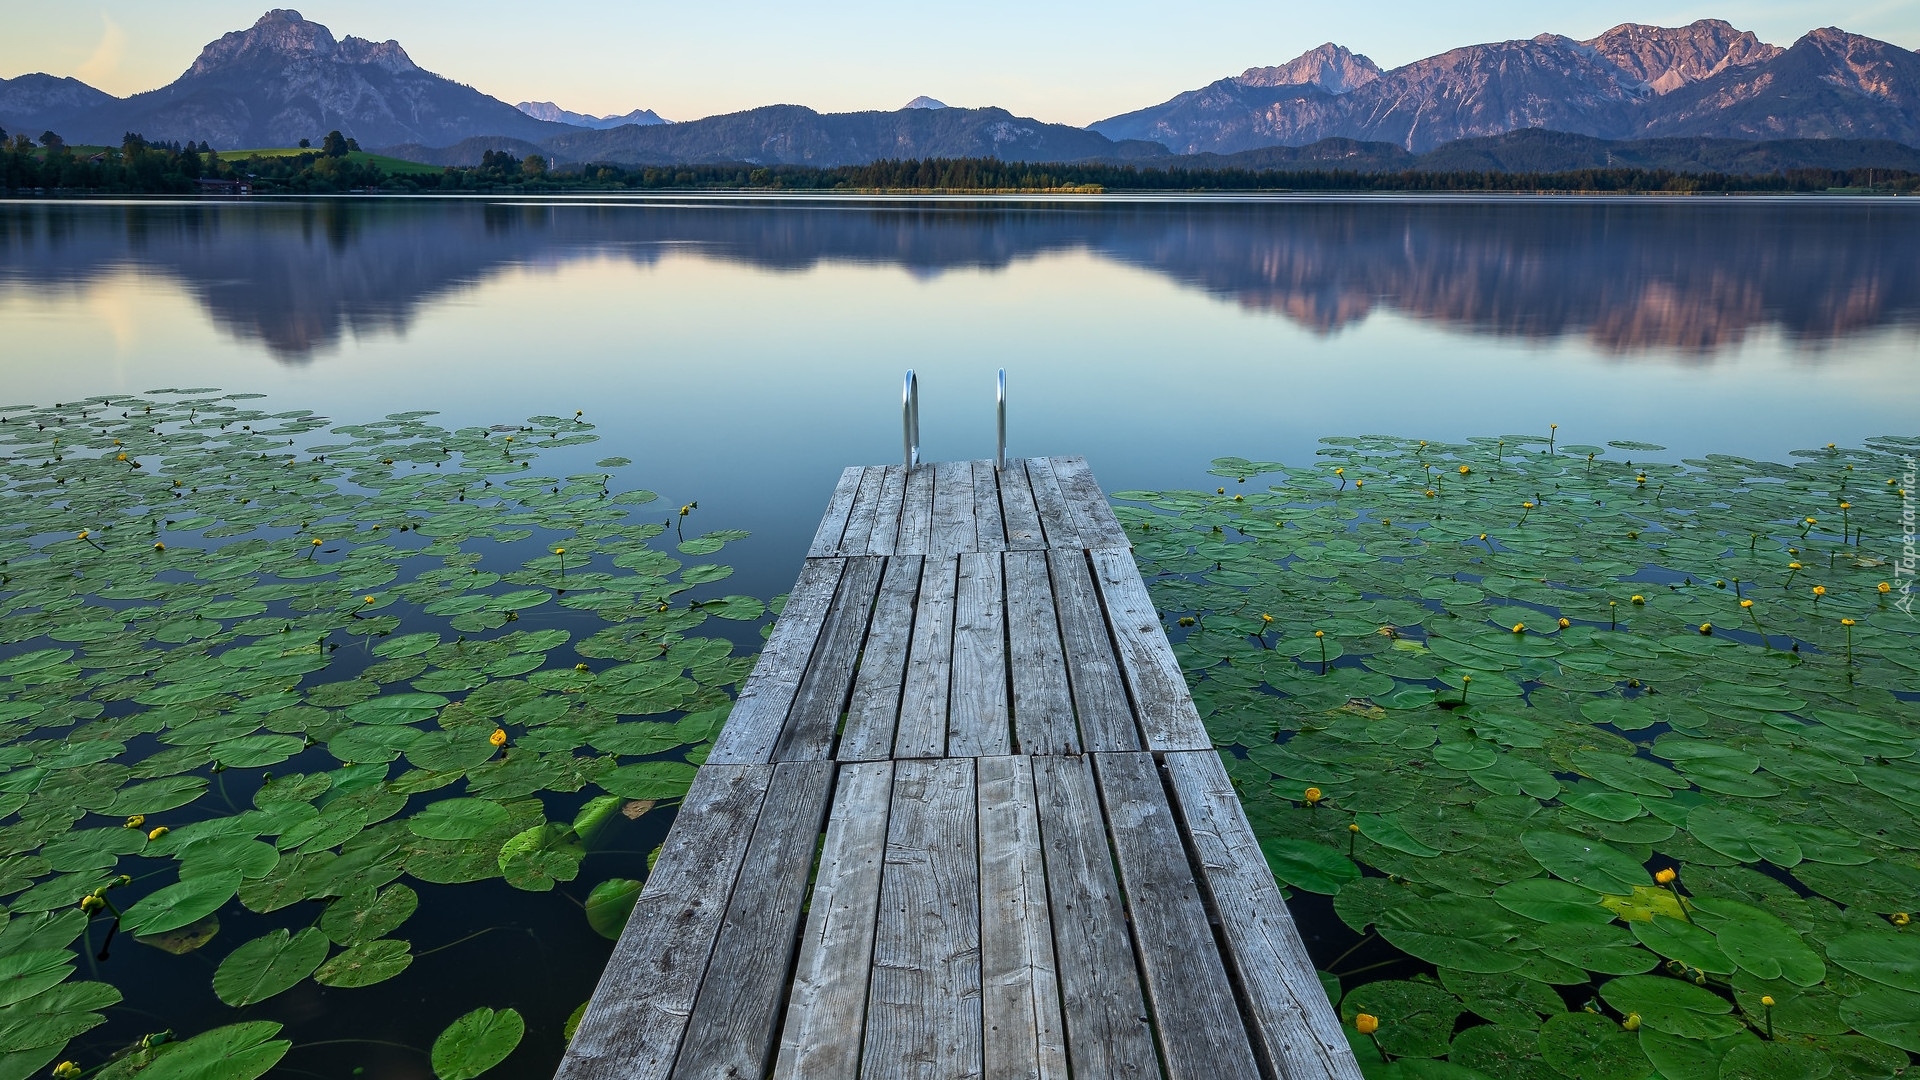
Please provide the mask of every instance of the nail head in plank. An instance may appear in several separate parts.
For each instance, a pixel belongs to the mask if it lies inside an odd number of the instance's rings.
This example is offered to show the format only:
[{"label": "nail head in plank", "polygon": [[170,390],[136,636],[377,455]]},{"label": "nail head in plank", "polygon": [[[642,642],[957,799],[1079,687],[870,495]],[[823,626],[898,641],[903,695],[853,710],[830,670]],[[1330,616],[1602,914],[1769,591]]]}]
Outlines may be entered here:
[{"label": "nail head in plank", "polygon": [[1082,745],[1089,751],[1109,752],[1141,749],[1141,744],[1104,615],[1092,582],[1085,553],[1081,550],[1052,548],[1046,553]]},{"label": "nail head in plank", "polygon": [[764,650],[742,689],[707,759],[716,763],[762,763],[770,760],[802,677],[812,657],[845,564],[842,559],[808,559],[773,629]]},{"label": "nail head in plank", "polygon": [[655,866],[616,945],[557,1074],[560,1080],[661,1080],[669,1075],[690,1015],[773,772],[771,765],[707,765],[701,768],[679,808]]},{"label": "nail head in plank", "polygon": [[798,958],[774,1073],[775,1080],[844,1080],[855,1076],[862,1042],[892,788],[893,764],[885,761],[844,764],[839,769],[832,807]]},{"label": "nail head in plank", "polygon": [[1025,462],[1011,459],[998,475],[1001,508],[1008,548],[1015,550],[1045,549],[1046,543]]},{"label": "nail head in plank", "polygon": [[762,813],[757,822],[690,1019],[687,1033],[672,1075],[683,1080],[702,1080],[722,1076],[764,1077],[773,1059],[777,1024],[781,1016],[817,842],[833,786],[835,763],[825,760],[785,762],[776,765]]},{"label": "nail head in plank", "polygon": [[867,540],[866,554],[879,555],[893,555],[895,551],[903,509],[906,480],[904,466],[885,466],[871,534]]},{"label": "nail head in plank", "polygon": [[930,465],[922,465],[911,470],[905,477],[905,496],[894,553],[921,555],[930,554],[933,502],[935,487],[935,469]]},{"label": "nail head in plank", "polygon": [[850,466],[844,470],[834,490],[808,552],[809,557],[821,557],[832,556],[838,552],[860,480],[864,470],[858,466]]},{"label": "nail head in plank", "polygon": [[972,757],[1011,753],[1010,739],[1006,632],[1001,555],[997,553],[969,553],[958,556],[958,581],[953,642],[950,704],[948,709],[947,756]]},{"label": "nail head in plank", "polygon": [[1174,794],[1174,803],[1201,870],[1201,882],[1219,917],[1227,943],[1227,954],[1249,1005],[1255,1037],[1281,1077],[1360,1080],[1359,1067],[1282,898],[1226,771],[1215,751],[1168,753],[1164,758]]},{"label": "nail head in plank", "polygon": [[896,761],[891,818],[889,822],[861,1077],[865,1080],[967,1080],[981,1076],[983,1051],[979,944],[980,926],[975,771],[972,759]]},{"label": "nail head in plank", "polygon": [[1130,938],[1091,769],[1085,757],[1034,757],[1032,761],[1070,1063],[1075,1077],[1157,1080],[1160,1074]]},{"label": "nail head in plank", "polygon": [[1155,763],[1149,753],[1096,754],[1095,767],[1117,863],[1169,1080],[1212,1080],[1217,1077],[1255,1077],[1258,1066]]},{"label": "nail head in plank", "polygon": [[984,1080],[1067,1080],[1066,1049],[1031,761],[1028,757],[982,757],[975,763],[978,772],[981,900],[982,1007],[984,1032]]},{"label": "nail head in plank", "polygon": [[972,461],[974,510],[977,540],[975,551],[1001,551],[1006,549],[1007,544],[1000,499],[999,486],[994,463],[990,461]]},{"label": "nail head in plank", "polygon": [[1050,464],[1076,526],[1081,543],[1084,547],[1124,546],[1128,543],[1105,495],[1084,458],[1079,456],[1050,458]]},{"label": "nail head in plank", "polygon": [[939,462],[932,466],[934,474],[933,513],[928,553],[948,555],[978,550],[973,489],[973,475],[971,465],[966,462]]},{"label": "nail head in plank", "polygon": [[830,757],[854,677],[855,665],[866,636],[885,559],[864,556],[847,560],[832,604],[811,659],[802,678],[774,754],[775,760],[824,759]]},{"label": "nail head in plank", "polygon": [[859,663],[836,756],[841,761],[885,760],[892,757],[916,603],[924,562],[921,556],[896,556],[888,559],[864,648]]},{"label": "nail head in plank", "polygon": [[862,476],[836,553],[847,557],[867,555],[870,540],[886,482],[886,470],[884,466],[867,466],[862,471]]},{"label": "nail head in plank", "polygon": [[1084,548],[1076,525],[1052,469],[1050,459],[1033,458],[1025,460],[1029,483],[1048,548]]},{"label": "nail head in plank", "polygon": [[1073,706],[1045,551],[1009,551],[1004,555],[1014,726],[1019,752],[1026,754],[1078,754],[1081,748],[1074,721]]},{"label": "nail head in plank", "polygon": [[1148,750],[1210,750],[1212,745],[1148,593],[1129,550],[1108,548],[1089,551],[1095,581],[1100,591],[1123,673],[1131,691],[1135,710]]},{"label": "nail head in plank", "polygon": [[945,757],[951,684],[958,560],[955,556],[929,557],[924,560],[918,597],[913,614],[914,619],[894,747],[894,757]]}]

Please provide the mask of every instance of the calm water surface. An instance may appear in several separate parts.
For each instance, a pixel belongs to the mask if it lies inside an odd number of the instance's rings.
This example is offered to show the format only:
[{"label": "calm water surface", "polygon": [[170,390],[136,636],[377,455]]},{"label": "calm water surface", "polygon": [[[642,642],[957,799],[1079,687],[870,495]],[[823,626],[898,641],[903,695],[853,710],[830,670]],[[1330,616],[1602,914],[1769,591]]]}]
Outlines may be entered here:
[{"label": "calm water surface", "polygon": [[[585,410],[604,438],[595,446],[543,456],[542,472],[563,475],[607,454],[634,458],[617,483],[658,489],[670,505],[699,500],[702,528],[750,528],[727,589],[766,597],[786,590],[840,468],[896,458],[901,371],[921,373],[926,451],[934,459],[990,456],[994,369],[1008,369],[1010,454],[1084,453],[1108,490],[1199,485],[1216,455],[1304,461],[1324,434],[1396,433],[1441,440],[1558,428],[1561,443],[1648,440],[1687,456],[1716,451],[1776,459],[1794,449],[1920,429],[1920,200],[1438,200],[1364,199],[787,200],[675,198],[638,200],[0,203],[0,406],[197,385],[268,393],[264,408],[311,408],[344,422],[433,408],[447,427]],[[530,1042],[499,1075],[539,1075],[558,1058],[558,1022],[589,990],[610,946],[580,925],[511,927],[522,896],[494,881],[435,908],[471,912],[419,932],[423,948],[492,929],[480,957],[454,950],[432,959],[449,984],[480,977],[523,990]],[[316,996],[310,984],[262,1013],[295,1025],[421,1042],[471,1002]],[[363,1047],[309,1063],[385,1076],[424,1075],[418,1056]],[[151,989],[212,1024],[233,1019],[199,982]],[[649,819],[626,846],[637,860],[664,826]],[[231,940],[260,932],[239,913]]]}]

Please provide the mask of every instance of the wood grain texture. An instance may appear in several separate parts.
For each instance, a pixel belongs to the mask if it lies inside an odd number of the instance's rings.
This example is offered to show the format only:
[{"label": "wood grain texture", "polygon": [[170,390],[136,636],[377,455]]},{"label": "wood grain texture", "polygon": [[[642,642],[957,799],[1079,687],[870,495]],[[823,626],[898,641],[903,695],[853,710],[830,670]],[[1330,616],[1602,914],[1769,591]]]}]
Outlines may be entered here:
[{"label": "wood grain texture", "polygon": [[1008,550],[1040,550],[1046,548],[1046,537],[1040,521],[1025,461],[1011,458],[999,476],[1001,509]]},{"label": "wood grain texture", "polygon": [[934,477],[933,512],[929,543],[929,554],[952,555],[977,550],[977,541],[972,468],[968,462],[940,462],[933,465]]},{"label": "wood grain texture", "polygon": [[945,756],[953,655],[953,644],[958,562],[956,556],[925,558],[916,606],[893,752],[896,758]]},{"label": "wood grain texture", "polygon": [[951,687],[948,715],[947,756],[972,757],[1011,753],[1008,668],[1002,568],[1000,553],[969,553],[958,556],[958,581],[953,639]]},{"label": "wood grain texture", "polygon": [[844,470],[832,494],[826,511],[817,527],[816,534],[808,550],[808,557],[828,557],[837,554],[863,471],[860,466],[850,466]]},{"label": "wood grain texture", "polygon": [[619,940],[556,1075],[564,1080],[664,1080],[670,1073],[773,773],[772,765],[703,765],[678,810],[654,868]]},{"label": "wood grain texture", "polygon": [[836,552],[841,557],[867,556],[875,521],[880,509],[882,492],[886,484],[886,470],[884,466],[866,466],[863,471],[842,536]]},{"label": "wood grain texture", "polygon": [[876,504],[874,520],[865,553],[872,555],[895,555],[905,496],[905,471],[903,466],[891,465],[884,468],[879,498]]},{"label": "wood grain texture", "polygon": [[972,461],[975,527],[977,540],[974,550],[990,552],[1004,551],[1007,547],[997,473],[993,461]]},{"label": "wood grain texture", "polygon": [[1050,458],[1050,464],[1074,522],[1082,546],[1090,548],[1097,547],[1127,546],[1128,542],[1108,500],[1098,484],[1086,460],[1079,456]]},{"label": "wood grain texture", "polygon": [[746,681],[707,760],[721,765],[769,762],[802,677],[810,661],[838,585],[846,561],[838,559],[808,559],[756,664]]},{"label": "wood grain texture", "polygon": [[1289,913],[1222,763],[1213,750],[1164,755],[1176,810],[1201,870],[1201,886],[1219,918],[1227,943],[1227,959],[1247,1001],[1257,1047],[1279,1077],[1360,1080],[1360,1070]]},{"label": "wood grain texture", "polygon": [[739,875],[705,973],[672,1076],[678,1080],[704,1080],[715,1077],[764,1078],[773,1059],[777,1024],[781,1016],[817,842],[833,787],[836,764],[823,760],[778,763]]},{"label": "wood grain texture", "polygon": [[1147,753],[1097,754],[1094,760],[1109,830],[1152,1008],[1168,1080],[1209,1080],[1222,1076],[1253,1077],[1259,1074],[1249,1039],[1153,757]]},{"label": "wood grain texture", "polygon": [[886,560],[866,556],[848,559],[811,659],[802,678],[773,755],[775,761],[830,758],[854,678],[856,662],[861,653]]},{"label": "wood grain texture", "polygon": [[1078,529],[1054,474],[1050,460],[1045,458],[1031,458],[1025,460],[1029,483],[1044,534],[1046,546],[1051,549],[1065,548],[1070,549],[1085,547],[1078,534]]},{"label": "wood grain texture", "polygon": [[796,967],[773,1076],[778,1080],[851,1080],[857,1075],[864,1030],[894,769],[891,762],[864,762],[841,765]]},{"label": "wood grain texture", "polygon": [[1132,945],[1090,765],[1085,757],[1034,757],[1032,761],[1070,1062],[1074,1076],[1144,1080],[1159,1077],[1160,1073]]},{"label": "wood grain texture", "polygon": [[979,942],[980,926],[975,771],[972,759],[897,761],[881,893],[861,1076],[865,1080],[970,1080],[981,1076],[983,1054]]},{"label": "wood grain texture", "polygon": [[1067,1080],[1067,1059],[1031,759],[1023,756],[983,757],[976,762],[979,797],[982,998],[985,1080]]},{"label": "wood grain texture", "polygon": [[1108,548],[1089,551],[1094,580],[1102,596],[1107,619],[1146,747],[1154,751],[1211,749],[1212,742],[1202,722],[1151,599],[1129,550]]},{"label": "wood grain texture", "polygon": [[1141,743],[1106,623],[1083,550],[1053,548],[1047,554],[1056,609],[1082,745],[1089,751],[1112,752],[1141,749]]},{"label": "wood grain texture", "polygon": [[926,555],[930,553],[933,501],[936,473],[931,465],[921,465],[905,476],[905,494],[898,535],[894,547],[894,554]]},{"label": "wood grain texture", "polygon": [[1015,741],[1021,754],[1079,753],[1081,748],[1073,712],[1073,703],[1045,551],[1007,551],[1004,560]]},{"label": "wood grain texture", "polygon": [[889,760],[894,746],[914,616],[924,559],[918,556],[896,556],[888,560],[847,709],[847,714],[836,755],[842,761]]}]

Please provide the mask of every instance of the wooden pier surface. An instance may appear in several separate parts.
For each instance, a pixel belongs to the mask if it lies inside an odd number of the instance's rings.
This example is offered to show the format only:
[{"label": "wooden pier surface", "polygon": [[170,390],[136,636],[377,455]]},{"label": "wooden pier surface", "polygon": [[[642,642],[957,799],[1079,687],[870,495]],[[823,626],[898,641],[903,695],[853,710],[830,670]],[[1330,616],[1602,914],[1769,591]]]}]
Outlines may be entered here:
[{"label": "wooden pier surface", "polygon": [[1065,458],[848,468],[839,482],[790,598],[679,814],[560,1068],[560,1080],[793,1078],[1282,1080],[1359,1079],[1359,1071],[1226,774],[1199,719],[1119,525],[1083,459]]}]

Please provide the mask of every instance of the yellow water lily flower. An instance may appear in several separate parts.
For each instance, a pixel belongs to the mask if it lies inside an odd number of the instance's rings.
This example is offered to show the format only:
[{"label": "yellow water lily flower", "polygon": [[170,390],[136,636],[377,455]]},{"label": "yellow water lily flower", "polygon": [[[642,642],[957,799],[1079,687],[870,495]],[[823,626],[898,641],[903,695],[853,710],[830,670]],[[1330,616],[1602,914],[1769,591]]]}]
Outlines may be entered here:
[{"label": "yellow water lily flower", "polygon": [[169,828],[165,826],[160,826],[155,828],[148,833],[148,837],[149,841],[157,841],[161,839],[170,832]]},{"label": "yellow water lily flower", "polygon": [[508,740],[507,732],[503,729],[496,728],[489,736],[489,743],[496,748],[504,746]]},{"label": "yellow water lily flower", "polygon": [[1378,1018],[1370,1014],[1361,1013],[1356,1015],[1354,1023],[1357,1031],[1364,1035],[1373,1035],[1378,1029],[1380,1025]]},{"label": "yellow water lily flower", "polygon": [[1670,867],[1666,867],[1656,872],[1654,876],[1656,882],[1662,885],[1671,885],[1677,878],[1677,871]]}]

